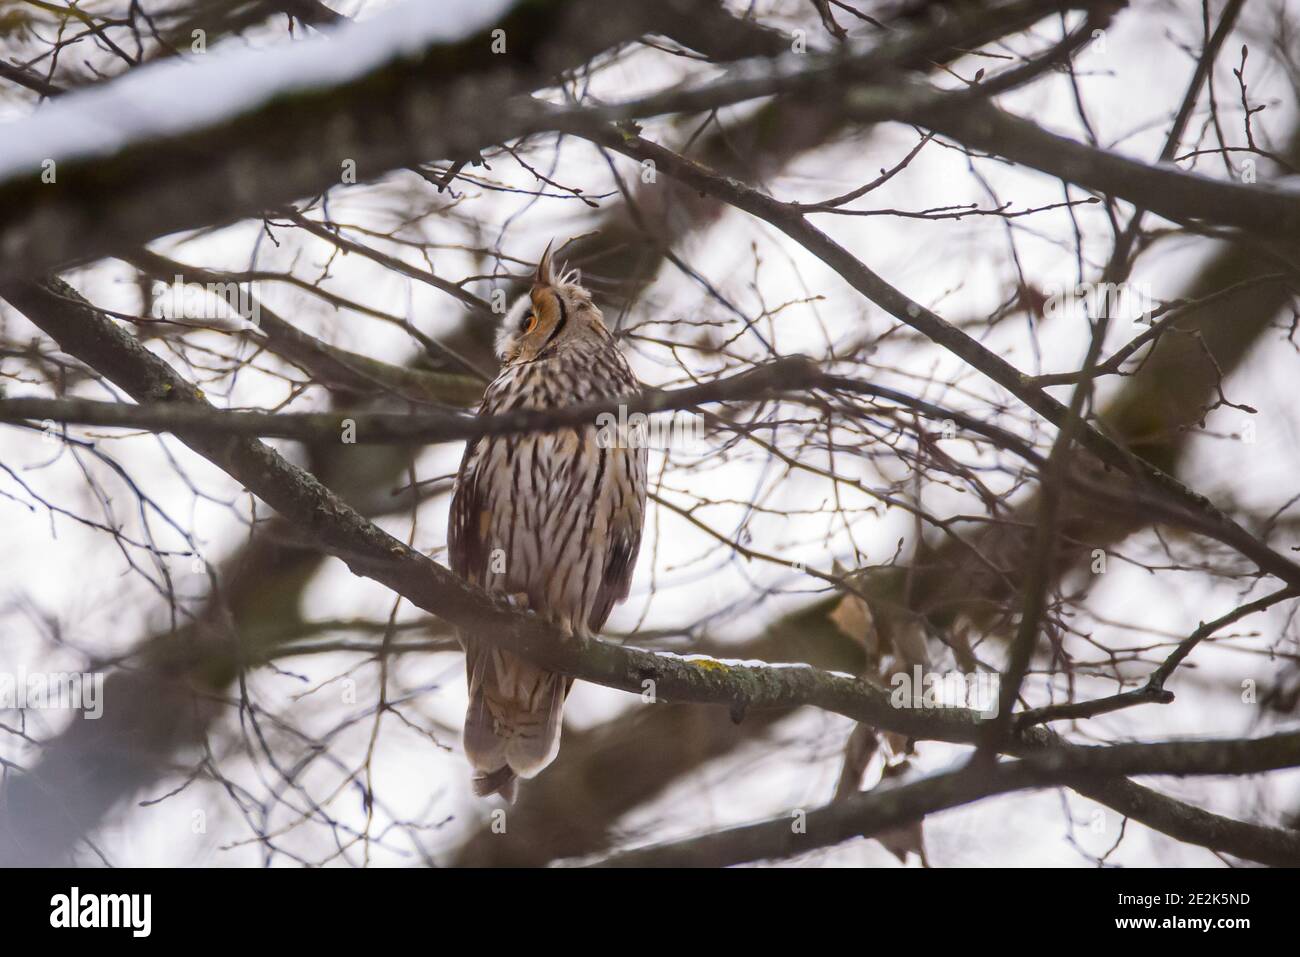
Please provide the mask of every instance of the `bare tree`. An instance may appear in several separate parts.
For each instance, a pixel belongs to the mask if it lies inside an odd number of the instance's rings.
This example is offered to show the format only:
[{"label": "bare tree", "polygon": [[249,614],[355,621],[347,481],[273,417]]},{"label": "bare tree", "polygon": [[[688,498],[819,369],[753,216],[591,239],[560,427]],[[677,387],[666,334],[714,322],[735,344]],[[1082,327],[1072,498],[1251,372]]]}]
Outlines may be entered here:
[{"label": "bare tree", "polygon": [[[90,5],[0,3],[0,88],[8,117],[0,151],[0,507],[11,516],[0,666],[0,863],[223,859],[242,862],[719,865],[816,855],[961,863],[955,820],[992,821],[1016,792],[1036,793],[1023,838],[1063,862],[1300,862],[1297,700],[1296,415],[1286,382],[1297,360],[1294,247],[1300,228],[1294,3],[1023,0],[919,3],[456,2],[438,5],[300,0],[104,0]],[[632,598],[599,640],[573,639],[456,578],[443,558],[451,480],[464,441],[638,417],[652,436],[650,513]],[[593,291],[646,389],[605,402],[487,417],[472,411],[497,368],[491,345],[500,318],[549,241]],[[473,802],[458,742],[464,671],[454,628],[469,628],[534,663],[582,680],[560,758],[507,807]]]}]

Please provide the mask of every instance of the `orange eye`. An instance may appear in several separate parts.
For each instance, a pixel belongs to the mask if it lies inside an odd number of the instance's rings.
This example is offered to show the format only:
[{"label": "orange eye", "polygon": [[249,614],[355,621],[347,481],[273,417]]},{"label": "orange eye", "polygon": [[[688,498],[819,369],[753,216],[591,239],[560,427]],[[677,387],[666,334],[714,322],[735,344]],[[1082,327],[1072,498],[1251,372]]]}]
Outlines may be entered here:
[{"label": "orange eye", "polygon": [[531,333],[536,327],[538,321],[535,313],[529,313],[526,317],[526,322],[524,330],[524,334]]}]

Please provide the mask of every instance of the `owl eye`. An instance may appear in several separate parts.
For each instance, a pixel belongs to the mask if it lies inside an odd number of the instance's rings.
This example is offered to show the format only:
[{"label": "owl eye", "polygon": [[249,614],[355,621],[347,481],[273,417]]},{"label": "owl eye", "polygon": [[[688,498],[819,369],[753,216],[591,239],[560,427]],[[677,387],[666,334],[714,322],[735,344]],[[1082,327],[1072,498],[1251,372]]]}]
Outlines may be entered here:
[{"label": "owl eye", "polygon": [[529,311],[522,319],[520,325],[520,329],[523,334],[527,334],[533,331],[537,324],[537,319],[536,315],[533,311]]}]

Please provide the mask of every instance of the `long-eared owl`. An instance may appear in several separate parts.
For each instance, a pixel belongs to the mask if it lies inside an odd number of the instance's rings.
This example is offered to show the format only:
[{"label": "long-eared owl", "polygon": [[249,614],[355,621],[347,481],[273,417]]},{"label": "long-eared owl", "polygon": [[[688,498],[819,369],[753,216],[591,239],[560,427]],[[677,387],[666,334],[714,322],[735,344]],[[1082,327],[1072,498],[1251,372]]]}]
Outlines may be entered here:
[{"label": "long-eared owl", "polygon": [[[613,441],[593,423],[551,431],[483,437],[469,442],[456,481],[447,536],[451,568],[467,580],[546,617],[564,633],[588,637],[600,631],[615,604],[627,598],[641,539],[647,480],[647,451],[640,441]],[[487,389],[479,410],[480,415],[566,406],[632,393],[640,387],[588,291],[570,274],[553,275],[549,249],[539,262],[532,289],[507,312],[496,341],[502,369]],[[553,761],[559,748],[563,706],[573,679],[540,669],[499,647],[476,640],[472,630],[463,632],[469,694],[463,740],[477,794],[513,797],[516,777],[531,778]]]}]

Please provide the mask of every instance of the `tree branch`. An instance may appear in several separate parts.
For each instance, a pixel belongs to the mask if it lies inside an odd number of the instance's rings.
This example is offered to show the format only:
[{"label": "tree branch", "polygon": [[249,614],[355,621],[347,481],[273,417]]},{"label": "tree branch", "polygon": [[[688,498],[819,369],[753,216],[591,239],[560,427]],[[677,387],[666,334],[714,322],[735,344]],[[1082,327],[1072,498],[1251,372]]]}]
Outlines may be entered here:
[{"label": "tree branch", "polygon": [[[809,223],[798,209],[773,199],[732,178],[723,178],[694,162],[626,130],[605,125],[589,126],[584,123],[572,131],[637,160],[652,159],[659,169],[698,190],[713,195],[781,230],[818,258],[871,301],[975,368],[1059,429],[1068,419],[1067,407],[1031,383],[1030,378],[970,336],[884,281],[841,245]],[[1246,531],[1204,497],[1193,492],[1169,474],[1129,453],[1100,431],[1084,423],[1078,441],[1106,465],[1138,478],[1180,507],[1204,520],[1201,530],[1236,549],[1266,572],[1294,586],[1300,586],[1300,566]]]},{"label": "tree branch", "polygon": [[[455,42],[431,43],[418,51],[395,51],[389,61],[362,74],[304,89],[301,83],[265,90],[268,99],[248,104],[234,115],[195,119],[191,103],[171,102],[176,115],[150,115],[159,128],[185,131],[140,138],[122,129],[117,143],[105,137],[93,145],[108,154],[83,155],[84,147],[43,157],[30,151],[39,130],[75,123],[78,116],[118,97],[130,100],[129,85],[155,83],[159,71],[185,70],[184,81],[219,89],[236,83],[252,61],[295,55],[301,65],[333,43],[370,51],[380,31],[375,20],[331,28],[331,37],[314,37],[283,49],[243,54],[229,63],[215,56],[209,62],[149,64],[131,71],[126,77],[60,97],[32,118],[6,125],[5,138],[24,147],[31,161],[0,163],[0,249],[5,250],[0,275],[20,278],[130,250],[159,235],[256,216],[296,198],[316,195],[342,182],[342,163],[352,161],[364,181],[434,157],[476,155],[481,148],[519,135],[519,124],[504,104],[610,48],[690,12],[686,0],[642,4],[619,0],[547,0],[515,4],[499,21]],[[494,54],[492,30],[504,30],[505,53]],[[411,18],[419,2],[380,15]],[[45,159],[55,161],[55,181],[43,180]],[[181,74],[161,74],[164,93]],[[422,16],[439,17],[432,7]]]},{"label": "tree branch", "polygon": [[[724,866],[765,859],[778,859],[882,832],[939,811],[1007,792],[1062,784],[1075,785],[1095,777],[1111,778],[1126,775],[1246,774],[1300,765],[1300,732],[1290,732],[1257,739],[1131,743],[1097,746],[1060,746],[989,766],[969,765],[894,787],[880,787],[808,812],[799,829],[790,813],[759,823],[724,830],[694,838],[633,850],[599,862],[601,866],[645,867],[666,866]],[[1300,862],[1300,831],[1260,827],[1252,857],[1266,863],[1282,865]]]},{"label": "tree branch", "polygon": [[[134,248],[163,234],[260,215],[298,197],[313,196],[341,184],[341,163],[350,159],[364,181],[437,157],[473,156],[489,145],[568,125],[570,113],[533,100],[528,93],[547,80],[607,49],[650,31],[671,31],[694,15],[689,0],[644,4],[621,0],[553,0],[517,5],[491,29],[505,30],[506,54],[494,56],[488,28],[456,43],[432,44],[415,57],[399,57],[366,74],[304,90],[292,87],[235,115],[202,122],[181,115],[160,117],[185,131],[127,142],[108,155],[32,155],[16,168],[0,168],[0,206],[7,214],[0,226],[0,277],[39,275]],[[901,31],[863,53],[840,57],[787,54],[774,64],[765,56],[735,66],[734,79],[621,107],[575,109],[595,119],[651,114],[670,109],[707,109],[776,92],[817,92],[823,85],[899,71],[1028,26],[1049,13],[1080,7],[1113,7],[1109,0],[1014,0],[922,30]],[[55,122],[71,123],[88,104],[82,96],[112,97],[117,80],[89,92],[66,94],[35,118],[10,124],[5,132],[17,143]],[[203,81],[217,88],[230,79],[216,60],[185,68],[209,72]],[[371,30],[362,23],[333,27],[332,42],[347,43]],[[155,66],[132,70],[128,82],[143,83]],[[44,160],[56,161],[55,182],[43,181]],[[317,37],[296,46],[332,41]],[[280,49],[259,56],[284,56]]]}]

